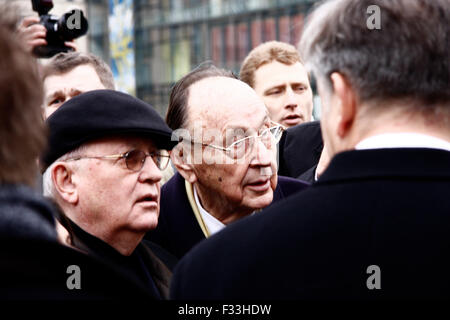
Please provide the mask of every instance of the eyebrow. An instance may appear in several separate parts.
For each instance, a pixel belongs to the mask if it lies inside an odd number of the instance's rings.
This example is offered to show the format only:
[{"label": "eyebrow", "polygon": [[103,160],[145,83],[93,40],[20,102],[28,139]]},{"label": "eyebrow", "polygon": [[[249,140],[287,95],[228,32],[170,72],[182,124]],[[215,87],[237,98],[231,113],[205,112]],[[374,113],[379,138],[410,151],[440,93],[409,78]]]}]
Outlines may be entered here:
[{"label": "eyebrow", "polygon": [[50,102],[55,98],[58,96],[60,96],[64,94],[62,90],[58,90],[53,92],[46,98],[46,103],[48,104]]},{"label": "eyebrow", "polygon": [[[225,133],[229,131],[227,130],[236,130],[241,129],[244,131],[246,131],[250,128],[246,127],[243,127],[239,125],[233,125],[229,127],[225,127],[222,133]],[[258,127],[258,129],[261,128],[264,123],[270,119],[269,116],[266,111],[265,115],[260,123]]]},{"label": "eyebrow", "polygon": [[267,89],[263,92],[263,94],[267,94],[271,91],[275,89],[283,89],[287,86],[285,84],[281,84],[283,85],[274,86]]},{"label": "eyebrow", "polygon": [[[64,96],[65,94],[63,90],[56,90],[58,91],[54,91],[51,95],[50,94],[46,100],[46,102],[47,104],[51,102],[54,99],[59,96]],[[78,94],[84,93],[82,91],[78,89],[73,88],[68,92],[72,95],[75,94],[80,95]]]},{"label": "eyebrow", "polygon": [[[271,90],[278,89],[285,89],[286,85],[287,84],[282,84],[280,85],[274,86],[267,89],[263,92],[264,95],[269,93]],[[291,87],[298,86],[302,86],[309,87],[307,83],[301,82],[291,82],[293,83],[289,83],[289,84]]]}]

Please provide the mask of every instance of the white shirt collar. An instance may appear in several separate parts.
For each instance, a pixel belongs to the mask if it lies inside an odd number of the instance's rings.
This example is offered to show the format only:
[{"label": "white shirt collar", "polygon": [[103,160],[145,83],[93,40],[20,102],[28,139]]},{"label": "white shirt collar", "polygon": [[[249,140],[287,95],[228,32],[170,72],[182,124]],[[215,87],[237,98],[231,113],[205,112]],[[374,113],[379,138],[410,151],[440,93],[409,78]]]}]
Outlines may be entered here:
[{"label": "white shirt collar", "polygon": [[354,148],[359,150],[364,149],[394,148],[426,148],[441,149],[445,150],[450,151],[450,143],[442,139],[427,135],[423,134],[413,133],[389,133],[385,134],[381,134],[370,137],[363,140],[358,143]]},{"label": "white shirt collar", "polygon": [[210,235],[212,235],[223,229],[226,226],[221,221],[217,219],[205,210],[200,203],[196,189],[194,184],[193,188],[194,190],[194,198],[203,220],[208,230]]}]

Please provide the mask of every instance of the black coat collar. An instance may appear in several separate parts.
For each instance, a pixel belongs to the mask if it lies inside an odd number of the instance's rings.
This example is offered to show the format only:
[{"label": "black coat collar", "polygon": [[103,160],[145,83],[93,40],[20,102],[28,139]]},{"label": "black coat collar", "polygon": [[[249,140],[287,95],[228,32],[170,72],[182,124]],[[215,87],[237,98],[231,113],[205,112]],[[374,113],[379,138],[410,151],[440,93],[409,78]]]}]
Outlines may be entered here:
[{"label": "black coat collar", "polygon": [[69,224],[71,229],[73,245],[77,248],[89,254],[97,257],[109,264],[112,264],[126,274],[136,282],[140,284],[148,290],[158,299],[168,297],[169,289],[169,281],[171,277],[171,272],[159,259],[148,246],[141,242],[130,256],[125,256],[121,254],[107,243],[85,231],[72,221],[68,219]]},{"label": "black coat collar", "polygon": [[345,151],[334,156],[328,167],[318,180],[319,184],[329,183],[336,181],[385,177],[410,177],[425,178],[429,177],[445,179],[450,179],[450,152],[443,150],[427,148],[391,148],[387,149],[374,149]]}]

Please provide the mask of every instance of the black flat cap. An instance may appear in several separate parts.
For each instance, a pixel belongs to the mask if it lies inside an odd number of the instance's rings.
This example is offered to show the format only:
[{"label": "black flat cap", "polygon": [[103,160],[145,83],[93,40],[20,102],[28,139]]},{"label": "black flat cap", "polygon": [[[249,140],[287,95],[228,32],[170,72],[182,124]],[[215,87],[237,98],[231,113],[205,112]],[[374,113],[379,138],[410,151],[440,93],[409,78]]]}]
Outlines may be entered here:
[{"label": "black flat cap", "polygon": [[161,149],[171,150],[177,142],[171,140],[172,131],[154,109],[148,104],[130,95],[115,90],[94,90],[76,96],[65,103],[46,120],[49,130],[48,148],[41,159],[41,167],[42,173],[56,160],[63,155],[75,149],[88,141],[104,137],[126,134],[148,137]]}]

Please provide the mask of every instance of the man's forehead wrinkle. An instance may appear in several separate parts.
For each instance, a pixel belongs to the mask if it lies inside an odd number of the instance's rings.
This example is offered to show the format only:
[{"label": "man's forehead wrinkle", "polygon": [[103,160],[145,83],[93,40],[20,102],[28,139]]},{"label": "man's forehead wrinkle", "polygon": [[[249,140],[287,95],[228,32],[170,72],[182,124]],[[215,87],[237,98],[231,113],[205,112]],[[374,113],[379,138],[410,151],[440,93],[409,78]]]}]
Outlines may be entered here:
[{"label": "man's forehead wrinkle", "polygon": [[189,123],[194,124],[196,120],[208,122],[209,129],[213,127],[220,130],[224,129],[228,121],[236,119],[242,119],[252,116],[257,108],[265,109],[264,103],[248,85],[238,80],[224,77],[212,77],[201,80],[191,86],[189,94]]},{"label": "man's forehead wrinkle", "polygon": [[257,127],[253,127],[253,125],[249,127],[248,121],[242,120],[245,118],[243,117],[240,119],[234,119],[226,124],[223,128],[224,133],[228,130],[232,132],[235,131],[243,130],[245,131],[249,129],[257,129],[262,126],[264,125],[264,124],[269,118],[266,111],[265,109],[257,119],[256,120],[254,113],[252,112],[247,112],[252,115],[257,122],[254,124],[257,124]]},{"label": "man's forehead wrinkle", "polygon": [[190,89],[190,97],[192,101],[204,107],[221,106],[232,106],[243,100],[248,100],[257,97],[256,93],[246,84],[236,79],[221,77],[212,77],[201,80],[196,83],[194,83]]}]

